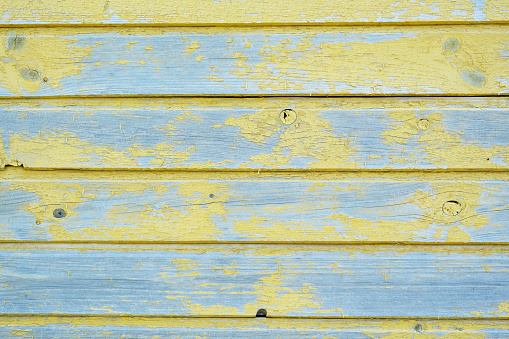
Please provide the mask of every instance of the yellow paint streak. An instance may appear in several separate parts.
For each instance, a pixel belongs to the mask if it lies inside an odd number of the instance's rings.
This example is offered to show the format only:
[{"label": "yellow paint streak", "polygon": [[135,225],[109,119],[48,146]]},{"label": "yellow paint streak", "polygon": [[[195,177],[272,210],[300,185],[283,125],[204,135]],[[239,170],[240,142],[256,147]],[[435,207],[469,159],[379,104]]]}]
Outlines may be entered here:
[{"label": "yellow paint streak", "polygon": [[10,334],[14,336],[18,336],[22,337],[31,336],[33,339],[32,332],[34,331],[30,330],[16,330],[12,329],[14,330],[10,330]]},{"label": "yellow paint streak", "polygon": [[51,168],[58,164],[62,167],[60,159],[65,157],[65,163],[69,166],[79,166],[85,162],[87,168],[91,165],[99,166],[102,165],[107,167],[111,166],[126,167],[130,167],[137,166],[137,163],[125,152],[114,150],[106,146],[97,146],[85,141],[80,141],[77,137],[66,132],[58,134],[50,131],[41,132],[38,136],[27,138],[22,135],[14,135],[11,137],[9,149],[11,153],[16,157],[29,160],[30,166],[39,167],[47,167]]},{"label": "yellow paint streak", "polygon": [[228,306],[218,305],[204,306],[197,304],[192,304],[189,302],[186,303],[190,313],[194,314],[215,316],[216,315],[234,315],[238,314],[237,308]]},{"label": "yellow paint streak", "polygon": [[316,228],[310,223],[304,221],[294,222],[280,222],[276,217],[268,219],[256,216],[252,216],[250,220],[234,222],[234,231],[242,235],[249,236],[249,240],[278,241],[284,241],[288,240],[299,241],[307,241],[311,239],[314,241],[335,241],[348,240],[348,237],[338,233],[338,227],[325,226],[321,230]]},{"label": "yellow paint streak", "polygon": [[486,313],[491,314],[497,316],[505,316],[509,315],[509,302],[501,302],[498,306],[498,310],[494,312],[489,312],[489,311]]},{"label": "yellow paint streak", "polygon": [[[278,210],[285,209],[285,213],[299,215],[303,214],[303,210],[315,208],[307,206],[304,200],[298,207],[278,206],[273,217],[266,218],[252,215],[251,219],[234,221],[234,231],[244,236],[248,236],[250,240],[277,241],[326,241],[340,241],[355,240],[378,241],[417,241],[429,238],[428,229],[438,226],[447,228],[447,239],[442,239],[441,228],[434,234],[435,238],[451,242],[467,242],[472,241],[467,229],[478,229],[488,225],[488,216],[477,212],[476,209],[482,204],[481,193],[489,195],[489,191],[479,183],[459,182],[449,183],[431,183],[431,192],[418,190],[413,194],[399,201],[395,200],[394,205],[414,204],[420,208],[419,214],[410,221],[386,220],[374,218],[369,219],[349,216],[347,212],[330,214],[326,219],[333,220],[332,225],[325,225],[321,229],[316,227],[313,222],[302,220],[291,222],[280,221],[276,214]],[[443,205],[450,200],[457,200],[462,206],[461,212],[455,216],[446,215],[443,211]],[[392,215],[393,203],[384,207],[378,207],[381,217],[386,209],[388,215]],[[309,190],[316,191],[322,188],[327,189],[334,188],[333,184],[326,186],[317,184],[310,186]],[[348,189],[355,190],[355,185]],[[337,202],[340,210],[341,202]],[[371,211],[369,206],[364,207]]]},{"label": "yellow paint streak", "polygon": [[315,312],[318,314],[337,313],[338,312],[343,313],[340,308],[333,310],[321,310],[321,301],[314,296],[311,291],[318,289],[310,284],[305,283],[297,290],[285,287],[285,281],[291,279],[284,274],[291,275],[294,271],[291,269],[285,269],[280,265],[277,270],[266,277],[260,278],[259,283],[253,285],[254,292],[250,292],[258,295],[257,300],[253,303],[249,303],[244,306],[244,313],[255,315],[258,309],[263,308],[267,310],[269,317],[271,314],[282,315],[292,312],[296,312],[300,311],[304,308],[319,309]]},{"label": "yellow paint streak", "polygon": [[7,164],[8,160],[8,158],[6,150],[3,142],[2,135],[1,136],[2,132],[0,129],[0,168],[2,168]]},{"label": "yellow paint streak", "polygon": [[[389,117],[397,122],[389,125],[390,129],[382,133],[382,137],[386,140],[386,144],[390,145],[396,143],[403,144],[407,144],[409,140],[416,139],[425,158],[432,165],[441,168],[503,168],[504,166],[493,162],[493,158],[509,152],[509,147],[505,146],[493,146],[490,148],[484,148],[463,142],[461,134],[454,131],[447,131],[443,123],[444,115],[440,113],[431,113],[425,119],[429,122],[429,126],[424,130],[420,130],[418,126],[420,119],[417,115],[410,111],[404,111],[399,110],[390,112]],[[399,164],[410,164],[415,163],[416,154],[406,154],[400,157],[394,154],[392,163]],[[506,154],[503,159],[509,165],[509,158]]]},{"label": "yellow paint streak", "polygon": [[[426,0],[418,2],[409,0],[382,0],[375,9],[369,0],[359,0],[354,3],[342,3],[338,6],[325,0],[280,1],[269,6],[262,0],[228,1],[216,1],[204,4],[201,0],[190,0],[183,2],[173,0],[157,2],[148,7],[146,2],[139,0],[92,0],[82,3],[69,3],[56,0],[46,0],[27,4],[5,3],[3,19],[7,22],[25,20],[33,22],[66,23],[81,22],[91,24],[100,24],[116,18],[131,23],[164,23],[177,24],[200,23],[230,23],[234,24],[251,23],[290,23],[299,22],[322,23],[394,21],[419,22],[426,21],[435,22],[446,21],[461,22],[474,20],[475,6],[472,1],[464,0],[436,2]],[[487,15],[485,20],[494,20],[507,21],[508,6],[505,0],[487,0],[481,14]]]},{"label": "yellow paint streak", "polygon": [[454,226],[449,229],[449,230],[446,241],[449,242],[469,242],[471,241],[471,237],[459,227],[458,226]]},{"label": "yellow paint streak", "polygon": [[11,31],[6,35],[2,37],[2,47],[0,47],[0,85],[13,94],[21,95],[25,92],[36,93],[43,87],[61,88],[61,79],[81,73],[81,61],[91,53],[93,46],[83,46],[73,45],[76,40],[65,39],[57,36],[43,35],[33,30],[20,30],[18,31]]},{"label": "yellow paint streak", "polygon": [[[70,167],[99,167],[132,168],[141,166],[137,160],[140,158],[153,157],[148,164],[155,167],[168,166],[175,166],[187,160],[196,147],[189,147],[184,151],[174,151],[174,145],[163,142],[155,145],[151,148],[145,148],[134,144],[123,150],[116,150],[109,146],[97,145],[87,141],[81,141],[74,135],[68,132],[44,131],[33,137],[16,134],[10,137],[9,151],[13,158],[22,159],[27,162],[27,166],[52,168],[57,166],[61,168]],[[174,121],[183,122],[192,121],[200,123],[200,118],[189,112],[181,116],[176,117]],[[175,129],[171,120],[165,128],[170,136]],[[200,168],[203,164],[197,163],[193,165]],[[0,160],[2,155],[0,152]]]},{"label": "yellow paint streak", "polygon": [[[16,327],[31,326],[40,327],[52,325],[68,325],[72,327],[96,327],[113,326],[144,327],[148,329],[161,328],[173,329],[178,328],[183,329],[190,328],[242,330],[248,331],[256,328],[263,329],[283,329],[295,331],[347,331],[351,333],[354,330],[360,331],[367,335],[376,334],[385,334],[393,332],[399,334],[405,334],[409,332],[413,335],[421,335],[413,330],[416,320],[380,320],[372,319],[368,320],[340,319],[309,319],[303,318],[297,319],[257,318],[230,318],[226,319],[216,318],[190,318],[144,317],[125,316],[121,317],[110,316],[78,317],[61,317],[48,315],[46,316],[33,316],[27,317],[19,316],[11,317],[5,316],[0,319],[0,327]],[[439,339],[442,335],[452,332],[460,334],[467,334],[479,335],[494,329],[505,331],[509,330],[509,326],[506,321],[499,321],[495,319],[488,321],[481,321],[457,319],[459,320],[420,321],[425,330],[430,329],[436,334]],[[462,328],[462,333],[458,333],[458,328]]]},{"label": "yellow paint streak", "polygon": [[[278,44],[272,43],[264,45],[260,50],[261,62],[257,58],[255,66],[244,58],[239,58],[236,62],[237,69],[230,72],[240,79],[252,79],[261,91],[274,90],[308,90],[314,93],[359,93],[360,88],[366,94],[383,94],[404,89],[411,92],[434,91],[440,93],[470,93],[475,90],[485,93],[498,93],[506,88],[506,84],[498,80],[508,76],[508,68],[501,51],[506,50],[507,38],[502,34],[496,34],[488,39],[482,34],[467,32],[452,31],[448,34],[429,31],[425,32],[409,29],[401,32],[410,33],[410,36],[375,42],[360,39],[356,41],[313,43],[311,37],[281,40]],[[447,42],[452,39],[459,41],[459,46],[452,55],[449,51]],[[340,59],[325,56],[341,56]],[[411,63],[402,62],[410,59]],[[494,48],[487,45],[500,47]]]},{"label": "yellow paint streak", "polygon": [[198,41],[193,41],[184,52],[185,53],[192,53],[196,51],[200,46]]},{"label": "yellow paint streak", "polygon": [[486,338],[486,334],[472,333],[463,333],[450,333],[442,334],[436,335],[438,334],[418,333],[392,333],[382,337],[377,338],[384,339],[482,339]]},{"label": "yellow paint streak", "polygon": [[[414,108],[443,110],[450,109],[465,109],[465,105],[476,109],[491,108],[508,108],[507,103],[495,98],[461,100],[454,98],[423,98],[417,99],[395,98],[364,98],[360,100],[301,98],[287,99],[242,99],[232,98],[225,100],[210,98],[190,99],[128,99],[85,98],[81,99],[57,99],[21,100],[15,104],[26,109],[26,114],[35,114],[49,106],[66,113],[86,120],[88,115],[108,111],[113,106],[117,115],[131,116],[133,108],[141,108],[148,112],[164,108],[171,112],[184,109],[192,113],[187,119],[183,116],[169,122],[165,128],[169,138],[179,130],[177,123],[201,123],[193,118],[205,110],[251,110],[255,109],[257,113],[231,117],[227,121],[233,126],[239,128],[239,136],[253,142],[252,151],[258,166],[274,164],[276,168],[291,161],[293,156],[303,157],[316,162],[316,166],[346,168],[357,168],[363,164],[356,158],[355,136],[341,135],[330,129],[330,114],[340,114],[344,110],[368,110],[383,106],[389,113],[387,131],[380,131],[388,144],[398,146],[426,133],[433,133],[433,141],[428,150],[423,148],[423,155],[434,153],[430,158],[439,167],[468,167],[476,161],[469,162],[470,149],[460,147],[448,155],[449,144],[439,144],[443,134],[432,132],[437,128],[433,123],[440,123],[442,116],[435,112],[429,119],[435,119],[426,130],[419,130],[416,126],[418,119],[414,112]],[[46,130],[37,137],[4,135],[5,141],[9,140],[9,153],[11,160],[21,159],[26,168],[39,166],[49,168],[61,167],[65,168],[92,167],[123,167],[127,165],[125,158],[129,159],[136,168],[140,168],[138,157],[152,158],[151,166],[158,167],[215,168],[221,164],[209,162],[184,164],[194,151],[192,143],[188,150],[175,150],[176,146],[169,142],[146,147],[138,146],[135,141],[126,149],[100,148],[103,144],[96,144],[88,140],[80,140],[74,135],[55,130]],[[291,107],[297,114],[297,121],[291,125],[284,125],[278,115],[284,107]],[[393,153],[394,163],[403,163],[410,167],[418,154],[399,154]],[[74,145],[65,151],[60,147],[58,153],[52,151],[53,145],[65,137],[69,140],[65,144]],[[276,145],[271,152],[259,154],[258,145],[263,146],[270,141]],[[476,167],[487,168],[495,166],[492,161],[485,160],[481,157]],[[11,138],[23,144],[15,150],[22,152],[24,157],[19,156],[13,151]],[[29,145],[32,138],[37,142],[46,143],[48,147]],[[117,155],[108,156],[108,149],[114,152],[120,152],[119,161],[114,160]],[[10,101],[3,101],[0,106],[7,109],[14,104]],[[491,156],[497,152],[494,148],[479,156]],[[217,129],[224,125],[214,125],[210,133],[221,133]],[[102,155],[93,154],[96,147],[106,153]],[[116,128],[115,133],[124,133],[124,121],[121,132]],[[429,141],[423,140],[420,144],[425,147]],[[235,147],[235,139],[228,146]],[[368,149],[366,156],[374,155]],[[38,156],[42,150],[46,157]],[[461,133],[455,133],[457,138],[461,138]],[[308,172],[300,176],[310,176]]]},{"label": "yellow paint streak", "polygon": [[[174,202],[170,201],[156,208],[148,204],[141,204],[135,209],[129,209],[121,205],[110,207],[106,214],[108,226],[88,227],[81,229],[80,234],[66,233],[67,239],[106,239],[114,241],[128,240],[135,241],[142,239],[147,240],[160,240],[164,241],[173,240],[186,241],[217,240],[221,233],[215,226],[213,218],[221,217],[227,213],[223,203],[229,200],[229,186],[225,184],[210,183],[205,181],[202,182],[187,182],[178,186],[178,193],[180,197],[187,198],[182,205],[182,199],[178,199],[179,205],[175,206]],[[144,189],[153,190],[160,193],[166,192],[168,187],[160,185],[147,185],[143,183],[125,183],[116,185],[115,194],[119,194],[127,189],[131,192],[137,192],[142,193]]]},{"label": "yellow paint streak", "polygon": [[251,162],[238,166],[244,167],[254,164],[258,166],[265,166],[273,168],[278,168],[290,162],[293,157],[307,157],[314,160],[306,165],[312,168],[324,168],[328,167],[341,168],[354,168],[360,166],[353,159],[356,149],[350,146],[351,140],[347,137],[334,134],[329,122],[321,117],[319,113],[313,110],[297,110],[297,119],[292,125],[284,125],[280,119],[280,111],[273,109],[263,109],[258,112],[244,115],[238,118],[230,117],[225,121],[224,125],[238,127],[240,135],[250,141],[259,145],[266,144],[270,138],[277,138],[277,145],[272,149],[273,153],[265,153],[254,155],[250,157]]}]

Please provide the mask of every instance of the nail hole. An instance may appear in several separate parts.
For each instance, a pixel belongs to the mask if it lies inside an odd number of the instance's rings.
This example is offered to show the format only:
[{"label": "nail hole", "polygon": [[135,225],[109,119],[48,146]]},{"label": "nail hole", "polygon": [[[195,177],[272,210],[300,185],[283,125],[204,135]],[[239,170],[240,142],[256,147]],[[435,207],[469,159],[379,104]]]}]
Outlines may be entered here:
[{"label": "nail hole", "polygon": [[443,213],[449,216],[455,216],[459,214],[462,210],[463,207],[462,206],[458,201],[451,200],[444,203],[443,208],[442,206]]},{"label": "nail hole", "polygon": [[215,198],[215,195],[214,194],[209,194],[209,198],[213,198],[211,199]]},{"label": "nail hole", "polygon": [[60,208],[53,210],[53,216],[56,218],[62,218],[66,216],[66,212],[61,208]]},{"label": "nail hole", "polygon": [[421,130],[426,130],[429,126],[429,121],[426,119],[420,119],[417,123],[417,127]]},{"label": "nail hole", "polygon": [[423,330],[423,328],[421,324],[417,324],[416,326],[415,324],[414,330],[417,332],[422,332]]},{"label": "nail hole", "polygon": [[267,311],[264,309],[259,309],[256,314],[256,317],[266,317],[267,315]]},{"label": "nail hole", "polygon": [[296,121],[297,117],[297,116],[296,112],[291,109],[285,109],[280,112],[280,119],[284,124],[288,125],[292,124]]}]

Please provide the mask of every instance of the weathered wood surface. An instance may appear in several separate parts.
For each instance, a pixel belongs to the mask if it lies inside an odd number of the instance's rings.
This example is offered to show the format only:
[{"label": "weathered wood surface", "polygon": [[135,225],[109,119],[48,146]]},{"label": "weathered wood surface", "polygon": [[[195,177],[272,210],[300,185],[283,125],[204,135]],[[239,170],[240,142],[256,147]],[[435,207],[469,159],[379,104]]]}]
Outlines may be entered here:
[{"label": "weathered wood surface", "polygon": [[263,307],[272,316],[436,317],[507,317],[509,302],[507,287],[509,275],[509,246],[362,246],[230,245],[84,245],[2,244],[0,254],[0,272],[3,283],[0,287],[0,314],[121,314],[140,315],[253,316]]},{"label": "weathered wood surface", "polygon": [[[172,168],[264,169],[275,168],[300,169],[476,169],[509,168],[509,101],[505,98],[365,98],[345,99],[289,98],[221,98],[182,99],[83,99],[11,101],[0,101],[0,168],[7,164],[22,165],[26,168]],[[293,109],[295,121],[281,119],[283,109]]]},{"label": "weathered wood surface", "polygon": [[74,173],[57,172],[46,178],[36,172],[31,176],[10,177],[9,173],[0,177],[0,241],[11,241],[192,242],[236,241],[241,242],[316,242],[320,243],[343,242],[441,242],[463,243],[470,242],[507,242],[509,231],[509,182],[500,180],[469,180],[453,175],[434,181],[416,174],[405,179],[371,178],[332,179],[326,178],[312,180],[296,176],[256,178],[254,174],[240,178],[218,179],[215,173],[205,173],[190,180],[177,180],[166,174],[147,176],[142,173],[135,173],[122,177],[115,173],[89,177]]},{"label": "weathered wood surface", "polygon": [[509,335],[509,321],[494,319],[484,320],[470,320],[462,319],[433,321],[421,319],[407,320],[300,319],[290,318],[281,319],[269,318],[248,319],[230,318],[192,318],[96,316],[92,317],[25,316],[0,317],[0,334],[4,339],[37,338],[165,338],[173,337],[184,338],[242,338],[251,337],[272,339],[276,338],[373,339],[409,338],[444,339],[448,338],[463,339],[506,339]]},{"label": "weathered wood surface", "polygon": [[509,3],[505,0],[476,0],[438,1],[386,0],[377,2],[375,7],[370,0],[358,0],[354,2],[343,0],[289,0],[273,2],[260,0],[222,1],[188,0],[147,1],[137,0],[91,0],[84,2],[53,0],[43,0],[35,1],[22,0],[11,2],[4,1],[0,7],[0,24],[72,24],[147,24],[170,25],[207,24],[274,24],[297,23],[360,23],[364,24],[394,22],[422,23],[503,22],[507,21],[509,16]]},{"label": "weathered wood surface", "polygon": [[119,95],[281,95],[289,94],[310,95],[418,95],[426,94],[469,95],[496,95],[509,93],[509,28],[504,25],[456,26],[288,27],[244,28],[218,27],[188,28],[83,28],[78,31],[74,28],[30,28],[0,29],[3,46],[0,50],[0,56],[3,61],[0,67],[0,96]]}]

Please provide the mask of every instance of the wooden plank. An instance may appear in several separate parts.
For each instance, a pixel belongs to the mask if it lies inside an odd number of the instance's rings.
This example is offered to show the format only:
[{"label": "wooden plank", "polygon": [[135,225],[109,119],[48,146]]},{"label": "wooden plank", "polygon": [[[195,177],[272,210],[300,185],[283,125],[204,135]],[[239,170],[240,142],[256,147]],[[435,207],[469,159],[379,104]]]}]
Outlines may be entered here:
[{"label": "wooden plank", "polygon": [[[0,164],[22,165],[26,168],[153,168],[176,168],[265,169],[276,168],[299,169],[481,169],[508,168],[509,162],[509,101],[505,98],[362,98],[353,99],[276,98],[108,99],[31,100],[20,101],[4,100],[0,102]],[[296,121],[288,125],[282,117],[284,109],[293,109]]]},{"label": "wooden plank", "polygon": [[509,321],[494,319],[484,320],[467,320],[463,319],[443,320],[425,320],[421,319],[403,320],[304,319],[286,318],[265,318],[249,319],[229,318],[225,319],[215,318],[123,317],[107,316],[81,317],[35,316],[13,317],[0,317],[0,335],[5,339],[42,337],[53,338],[165,338],[169,337],[190,338],[239,338],[251,337],[272,339],[277,338],[347,338],[351,339],[396,338],[411,338],[418,335],[429,339],[446,338],[468,339],[475,338],[506,338],[509,334]]},{"label": "wooden plank", "polygon": [[51,178],[17,176],[0,178],[0,241],[61,241],[84,242],[94,241],[135,242],[299,242],[303,243],[360,242],[429,242],[452,243],[477,242],[506,243],[509,239],[509,182],[502,180],[479,180],[459,179],[454,175],[433,181],[415,174],[406,179],[377,177],[350,179],[272,177],[258,178],[254,175],[241,178],[218,178],[215,173],[205,173],[191,180],[179,180],[170,175],[156,174],[160,177],[156,180],[141,173],[133,173],[127,177],[119,178],[117,173],[100,174],[92,178],[64,172],[54,172]]},{"label": "wooden plank", "polygon": [[507,317],[509,301],[507,291],[507,283],[509,276],[509,246],[450,247],[446,246],[362,246],[230,245],[126,245],[94,244],[84,245],[2,244],[0,255],[0,265],[3,284],[0,288],[0,314],[104,314],[206,316],[254,316],[261,307],[268,312],[267,316],[436,317]]},{"label": "wooden plank", "polygon": [[116,95],[275,95],[289,94],[310,95],[418,95],[426,94],[469,95],[496,95],[509,93],[509,51],[509,37],[507,25],[458,26],[322,27],[292,27],[238,28],[224,27],[182,28],[128,28],[120,27],[0,29],[0,35],[5,47],[0,50],[0,57],[4,60],[0,69],[1,96]]},{"label": "wooden plank", "polygon": [[456,23],[461,22],[473,22],[508,21],[509,5],[506,0],[469,1],[465,0],[451,1],[435,1],[387,0],[379,2],[375,8],[369,0],[358,0],[354,4],[348,1],[304,0],[289,0],[270,3],[260,0],[227,1],[175,0],[151,2],[149,6],[141,0],[110,0],[106,2],[102,0],[91,0],[84,3],[74,3],[55,0],[40,0],[35,2],[21,1],[2,3],[1,10],[0,24],[148,24],[171,25],[204,24],[249,24],[320,23],[364,23],[409,22],[413,23],[432,22]]}]

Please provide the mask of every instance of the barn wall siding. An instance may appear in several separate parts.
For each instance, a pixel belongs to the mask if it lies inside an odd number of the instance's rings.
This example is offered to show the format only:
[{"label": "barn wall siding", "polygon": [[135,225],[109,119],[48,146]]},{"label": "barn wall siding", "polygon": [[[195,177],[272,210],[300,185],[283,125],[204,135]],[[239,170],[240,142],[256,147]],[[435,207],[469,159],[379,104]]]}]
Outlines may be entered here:
[{"label": "barn wall siding", "polygon": [[507,338],[509,334],[509,170],[509,25],[509,3],[504,0],[468,1],[361,1],[187,1],[93,0],[81,3],[58,0],[22,1],[1,4],[0,22],[0,322],[0,338],[238,338]]}]

